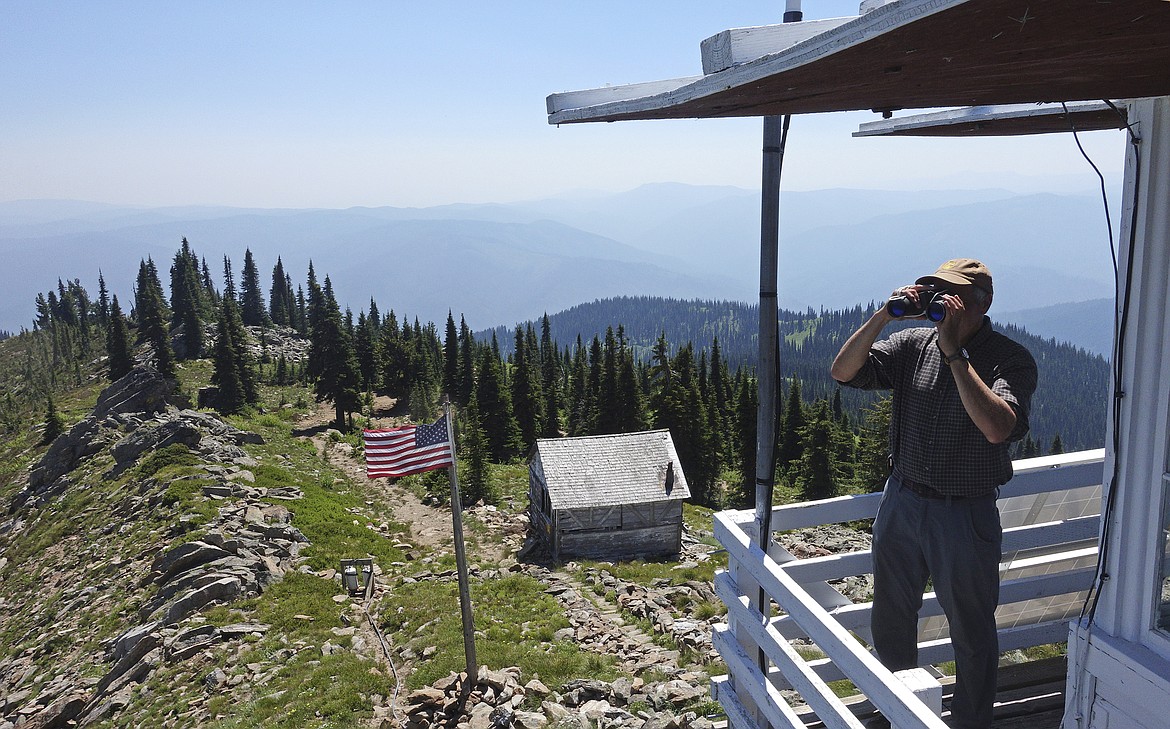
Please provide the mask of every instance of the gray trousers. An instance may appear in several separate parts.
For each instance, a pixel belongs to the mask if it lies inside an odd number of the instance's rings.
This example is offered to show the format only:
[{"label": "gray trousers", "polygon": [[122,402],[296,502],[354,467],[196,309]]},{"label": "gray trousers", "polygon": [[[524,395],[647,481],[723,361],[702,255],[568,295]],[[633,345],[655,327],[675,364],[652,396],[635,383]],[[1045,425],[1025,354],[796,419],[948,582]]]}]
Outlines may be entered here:
[{"label": "gray trousers", "polygon": [[935,592],[947,618],[955,653],[956,681],[951,707],[950,726],[983,729],[991,726],[998,661],[998,646],[995,612],[998,602],[1002,531],[994,493],[984,497],[957,499],[934,499],[922,497],[903,487],[897,473],[888,479],[873,528],[873,552],[875,587],[871,625],[874,647],[882,664],[894,671],[918,666],[917,633],[918,614],[928,579],[932,579]]}]

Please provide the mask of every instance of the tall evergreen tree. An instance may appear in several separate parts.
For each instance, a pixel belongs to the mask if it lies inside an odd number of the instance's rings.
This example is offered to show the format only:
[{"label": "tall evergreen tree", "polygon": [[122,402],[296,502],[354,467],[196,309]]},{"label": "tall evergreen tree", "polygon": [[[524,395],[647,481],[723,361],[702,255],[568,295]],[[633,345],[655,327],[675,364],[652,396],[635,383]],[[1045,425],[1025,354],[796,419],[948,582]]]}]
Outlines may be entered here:
[{"label": "tall evergreen tree", "polygon": [[311,280],[309,321],[310,329],[310,343],[308,361],[308,370],[318,402],[332,401],[335,409],[335,427],[343,432],[348,430],[347,416],[360,408],[361,397],[359,368],[353,345],[339,307],[332,293],[331,281],[326,276],[324,289],[316,287]]},{"label": "tall evergreen tree", "polygon": [[241,412],[247,401],[244,385],[240,375],[238,353],[234,339],[234,326],[232,319],[238,316],[236,303],[232,298],[224,297],[221,302],[218,324],[218,335],[215,343],[211,381],[217,388],[216,408],[222,413],[231,414]]},{"label": "tall evergreen tree", "polygon": [[494,352],[491,348],[485,349],[480,358],[478,375],[473,395],[479,406],[482,424],[488,440],[488,450],[493,461],[498,462],[505,462],[519,454],[521,443],[520,431],[513,413],[511,399],[503,379],[497,348]]},{"label": "tall evergreen tree", "polygon": [[758,412],[758,395],[757,384],[754,378],[745,376],[740,379],[740,384],[736,400],[736,438],[738,446],[740,477],[738,503],[739,508],[750,508],[755,504],[757,452]]},{"label": "tall evergreen tree", "polygon": [[271,322],[264,304],[264,300],[258,270],[250,250],[246,248],[241,283],[241,316],[245,326],[269,326]]},{"label": "tall evergreen tree", "polygon": [[616,359],[617,381],[615,392],[618,404],[618,413],[617,424],[618,432],[637,432],[645,429],[647,421],[646,404],[642,386],[632,352],[624,335],[624,327],[618,326],[618,347]]},{"label": "tall evergreen tree", "polygon": [[398,326],[395,314],[392,309],[383,323],[381,334],[382,368],[381,380],[383,389],[389,394],[396,397],[406,397],[409,393],[407,389],[409,384],[409,353]]},{"label": "tall evergreen tree", "polygon": [[59,436],[65,432],[65,424],[62,417],[56,408],[54,400],[51,394],[46,397],[46,414],[41,444],[50,444]]},{"label": "tall evergreen tree", "polygon": [[882,490],[890,470],[890,454],[889,427],[891,414],[892,400],[889,396],[884,396],[862,412],[861,429],[857,451],[858,457],[854,474],[855,481],[860,487],[872,492]]},{"label": "tall evergreen tree", "polygon": [[98,325],[104,330],[108,327],[110,312],[110,295],[101,270],[99,268],[99,294],[96,312]]},{"label": "tall evergreen tree", "polygon": [[201,321],[209,313],[200,278],[199,261],[185,236],[181,241],[180,249],[176,252],[170,270],[172,327],[182,327],[182,351],[185,359],[199,358],[204,345]]},{"label": "tall evergreen tree", "polygon": [[237,300],[237,294],[231,262],[229,257],[226,254],[223,259],[223,272],[225,285],[222,297]]},{"label": "tall evergreen tree", "polygon": [[456,402],[462,405],[469,403],[475,386],[475,378],[476,362],[474,338],[464,318],[461,314],[459,334],[459,343],[458,364],[459,368],[458,385],[456,396]]},{"label": "tall evergreen tree", "polygon": [[692,344],[682,347],[666,368],[670,376],[663,377],[660,389],[656,394],[655,415],[655,427],[669,429],[691,490],[692,499],[699,504],[712,507],[716,501],[714,489],[718,468],[714,460],[706,411],[699,392],[697,372]]},{"label": "tall evergreen tree", "polygon": [[800,460],[802,455],[802,433],[806,423],[806,418],[802,395],[802,384],[800,378],[794,374],[789,389],[789,396],[783,412],[783,417],[779,431],[779,446],[777,454],[778,469],[786,474],[792,465]]},{"label": "tall evergreen tree", "polygon": [[467,465],[462,475],[462,485],[461,498],[467,504],[473,504],[482,499],[486,504],[494,501],[490,492],[488,463],[490,455],[488,439],[481,422],[481,416],[477,400],[473,395],[466,408],[459,431],[461,442],[461,450]]},{"label": "tall evergreen tree", "polygon": [[285,272],[281,258],[279,256],[273,269],[269,297],[269,314],[273,323],[282,326],[293,326],[295,318],[295,297],[288,274]]},{"label": "tall evergreen tree", "polygon": [[354,336],[355,354],[358,360],[362,386],[366,390],[373,390],[377,388],[382,370],[381,353],[381,342],[380,331],[372,319],[367,317],[364,312],[360,312]]},{"label": "tall evergreen tree", "polygon": [[539,386],[540,378],[538,355],[529,344],[525,330],[518,324],[515,330],[514,366],[510,378],[512,408],[520,433],[523,449],[526,450],[534,444],[540,433],[543,420],[541,412],[542,399]]},{"label": "tall evergreen tree", "polygon": [[805,500],[824,499],[836,496],[841,478],[840,464],[837,458],[838,449],[834,443],[834,435],[835,425],[828,402],[820,399],[813,408],[804,426],[801,430],[802,445],[798,468],[792,470],[796,472],[795,484]]},{"label": "tall evergreen tree", "polygon": [[450,308],[446,322],[443,350],[443,372],[442,389],[451,399],[457,402],[460,385],[459,352],[459,335]]},{"label": "tall evergreen tree", "polygon": [[150,345],[153,355],[154,364],[159,373],[167,378],[175,378],[175,357],[170,341],[168,322],[169,316],[163,300],[161,284],[158,279],[157,270],[149,258],[140,264],[136,293],[136,310],[139,322],[139,336]]},{"label": "tall evergreen tree", "polygon": [[108,359],[108,377],[111,382],[119,380],[131,370],[133,366],[132,344],[127,324],[116,295],[114,295],[110,307],[106,329],[106,344]]},{"label": "tall evergreen tree", "polygon": [[562,406],[561,384],[562,376],[558,348],[552,339],[550,322],[547,312],[542,316],[540,349],[541,389],[544,398],[543,407],[543,419],[540,435],[546,438],[559,437],[561,428],[560,413]]}]

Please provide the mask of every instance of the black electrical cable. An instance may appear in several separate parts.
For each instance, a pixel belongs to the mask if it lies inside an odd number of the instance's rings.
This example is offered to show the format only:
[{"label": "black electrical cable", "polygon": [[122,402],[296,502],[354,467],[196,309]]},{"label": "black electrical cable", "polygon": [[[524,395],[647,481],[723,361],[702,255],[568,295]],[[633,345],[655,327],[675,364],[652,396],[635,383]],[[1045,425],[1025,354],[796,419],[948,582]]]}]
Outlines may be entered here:
[{"label": "black electrical cable", "polygon": [[[1110,409],[1112,438],[1111,443],[1114,455],[1113,469],[1106,487],[1106,496],[1101,516],[1102,524],[1097,568],[1080,616],[1086,627],[1093,624],[1103,585],[1109,578],[1107,567],[1113,514],[1120,485],[1119,479],[1120,471],[1119,461],[1116,456],[1121,445],[1120,418],[1125,395],[1123,379],[1124,347],[1131,304],[1133,268],[1139,207],[1136,200],[1131,211],[1124,288],[1120,290],[1122,279],[1119,275],[1117,253],[1114,239],[1104,176],[1085,151],[1080,141],[1078,131],[1070,118],[1070,127],[1079,150],[1099,178],[1109,234],[1110,251],[1113,263],[1115,283],[1115,301],[1120,302],[1120,309],[1115,308],[1115,325],[1116,337],[1112,361],[1113,388],[1114,394]],[[1134,189],[1140,187],[1140,139],[1135,135],[1126,115],[1109,100],[1104,101],[1121,118],[1134,154]],[[1062,103],[1067,117],[1067,106]]]}]

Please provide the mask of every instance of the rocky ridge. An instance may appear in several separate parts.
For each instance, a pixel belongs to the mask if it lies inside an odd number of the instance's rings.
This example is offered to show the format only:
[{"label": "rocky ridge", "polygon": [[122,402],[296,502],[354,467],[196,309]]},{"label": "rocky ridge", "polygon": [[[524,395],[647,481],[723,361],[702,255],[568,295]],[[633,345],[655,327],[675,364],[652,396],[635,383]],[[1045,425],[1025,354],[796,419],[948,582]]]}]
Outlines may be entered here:
[{"label": "rocky ridge", "polygon": [[[265,633],[267,626],[249,623],[218,627],[206,625],[198,613],[209,605],[256,595],[296,566],[307,540],[292,523],[288,508],[261,499],[299,499],[296,489],[265,489],[253,487],[255,461],[239,446],[260,441],[258,435],[238,430],[213,415],[180,408],[173,384],[147,369],[137,369],[103,391],[93,412],[56,440],[30,472],[28,483],[15,497],[0,532],[10,541],[44,517],[51,500],[83,485],[72,477],[82,466],[95,465],[111,480],[141,461],[144,456],[174,443],[185,445],[202,463],[181,479],[217,507],[208,521],[186,514],[161,532],[148,532],[153,541],[129,556],[113,548],[122,535],[131,540],[145,515],[167,507],[169,483],[152,477],[131,481],[114,492],[101,507],[109,511],[99,538],[68,537],[47,547],[56,571],[36,585],[21,606],[0,599],[0,609],[15,613],[33,632],[22,651],[0,658],[0,728],[85,726],[114,715],[127,704],[131,691],[161,665],[182,661],[214,644]],[[99,677],[93,675],[94,660],[54,654],[88,623],[99,621],[107,607],[117,607],[123,630],[103,643]],[[184,541],[196,527],[201,538]]]}]

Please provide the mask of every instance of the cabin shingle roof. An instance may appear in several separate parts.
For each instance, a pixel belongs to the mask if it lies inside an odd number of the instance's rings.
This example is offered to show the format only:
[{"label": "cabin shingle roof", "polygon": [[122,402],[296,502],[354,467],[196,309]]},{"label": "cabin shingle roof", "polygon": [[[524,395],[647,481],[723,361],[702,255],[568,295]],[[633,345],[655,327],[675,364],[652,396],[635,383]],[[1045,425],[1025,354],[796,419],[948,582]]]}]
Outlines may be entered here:
[{"label": "cabin shingle roof", "polygon": [[[537,440],[534,460],[538,459],[544,475],[553,509],[575,509],[685,499],[691,495],[668,429],[645,432]],[[668,465],[673,463],[673,484],[669,492],[666,488]]]}]

